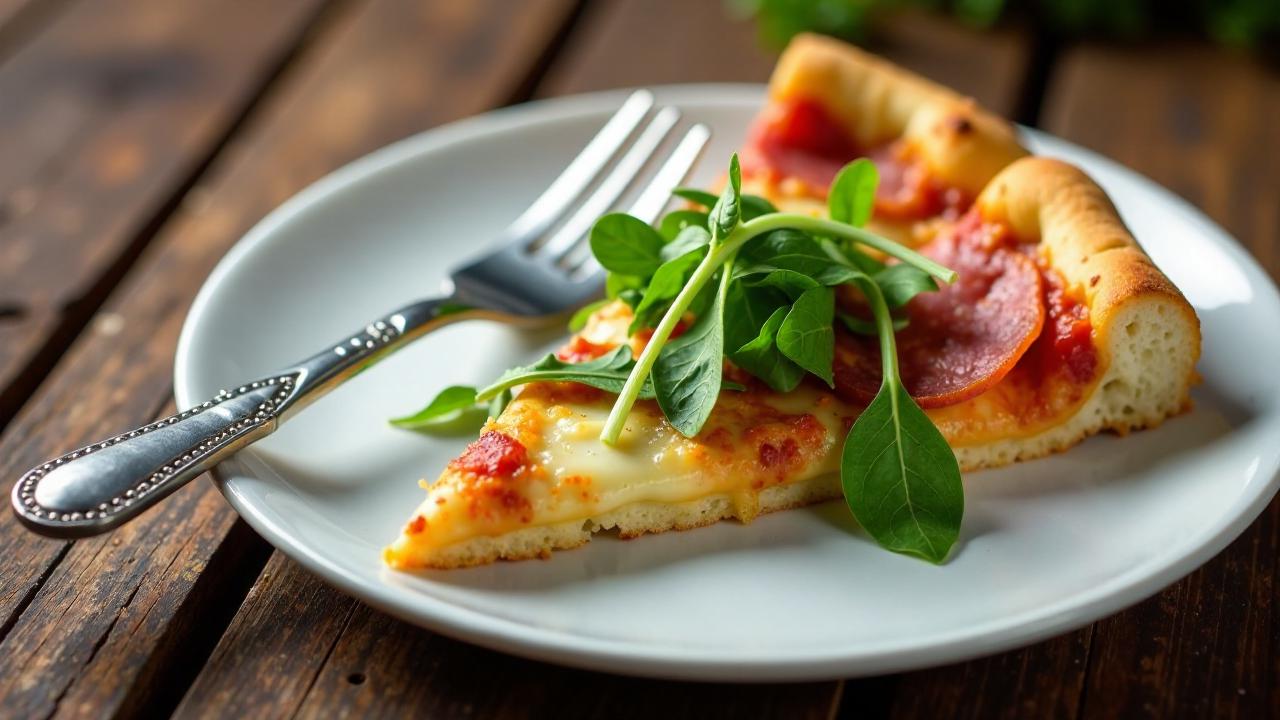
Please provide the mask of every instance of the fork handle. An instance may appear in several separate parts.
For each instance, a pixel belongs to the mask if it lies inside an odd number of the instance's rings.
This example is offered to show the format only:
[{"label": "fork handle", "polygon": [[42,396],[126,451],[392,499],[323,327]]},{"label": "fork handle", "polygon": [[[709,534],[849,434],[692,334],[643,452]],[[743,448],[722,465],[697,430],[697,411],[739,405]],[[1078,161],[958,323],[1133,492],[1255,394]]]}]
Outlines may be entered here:
[{"label": "fork handle", "polygon": [[383,357],[432,330],[458,320],[493,316],[448,298],[419,301],[371,323],[361,331],[296,365],[220,393],[210,400],[166,418],[66,454],[29,470],[14,486],[11,497],[13,510],[25,527],[55,539],[93,536],[127,522],[206,470],[267,435],[296,412]]}]

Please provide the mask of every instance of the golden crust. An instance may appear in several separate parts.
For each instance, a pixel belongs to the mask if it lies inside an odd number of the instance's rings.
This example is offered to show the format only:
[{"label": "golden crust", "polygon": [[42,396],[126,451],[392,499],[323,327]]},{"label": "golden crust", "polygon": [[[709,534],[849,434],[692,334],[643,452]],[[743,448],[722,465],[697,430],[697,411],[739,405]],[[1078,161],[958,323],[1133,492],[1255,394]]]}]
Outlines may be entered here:
[{"label": "golden crust", "polygon": [[[1135,302],[1158,303],[1169,308],[1187,332],[1192,366],[1200,354],[1199,321],[1193,309],[1173,283],[1157,268],[1125,226],[1105,192],[1080,169],[1064,161],[1043,157],[1029,157],[1014,163],[997,175],[975,202],[985,220],[1006,223],[1023,242],[1036,242],[1047,261],[1064,276],[1069,286],[1081,288],[1087,303],[1096,346],[1106,351],[1118,312]],[[1187,383],[1194,372],[1189,370]]]},{"label": "golden crust", "polygon": [[793,39],[782,55],[770,81],[769,92],[771,100],[805,97],[818,101],[843,124],[859,147],[870,148],[901,138],[918,151],[934,175],[945,184],[975,196],[1000,169],[1028,153],[1019,144],[1012,126],[1005,120],[979,107],[973,100],[840,41],[818,35],[802,34]]}]

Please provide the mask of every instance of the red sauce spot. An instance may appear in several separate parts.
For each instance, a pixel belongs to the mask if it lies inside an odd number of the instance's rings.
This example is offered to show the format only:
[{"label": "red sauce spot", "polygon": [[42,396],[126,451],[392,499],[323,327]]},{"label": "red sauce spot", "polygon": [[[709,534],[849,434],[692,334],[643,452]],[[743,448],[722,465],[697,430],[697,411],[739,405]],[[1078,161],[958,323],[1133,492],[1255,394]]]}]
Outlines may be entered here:
[{"label": "red sauce spot", "polygon": [[422,515],[417,515],[409,522],[406,528],[407,534],[413,535],[418,534],[424,531],[426,527],[426,520]]},{"label": "red sauce spot", "polygon": [[799,455],[799,446],[793,438],[784,438],[778,447],[768,442],[761,444],[758,450],[758,457],[761,465],[765,468],[771,468],[784,463],[788,464]]},{"label": "red sauce spot", "polygon": [[497,431],[487,431],[465,449],[463,453],[449,464],[456,470],[492,477],[505,477],[513,474],[527,463],[528,457],[526,448],[517,440]]},{"label": "red sauce spot", "polygon": [[1068,291],[1062,278],[1050,268],[1041,267],[1044,284],[1044,299],[1047,312],[1047,320],[1044,331],[1058,359],[1065,364],[1075,379],[1082,382],[1092,379],[1097,368],[1097,356],[1092,341],[1092,330],[1087,305]]},{"label": "red sauce spot", "polygon": [[602,356],[613,350],[612,346],[592,343],[579,336],[575,335],[568,344],[559,350],[556,355],[561,361],[576,363],[588,361]]},{"label": "red sauce spot", "polygon": [[912,158],[908,150],[899,141],[871,152],[870,156],[879,171],[880,179],[876,194],[875,211],[877,217],[901,220],[913,220],[937,216],[953,219],[961,216],[971,203],[972,199],[958,189],[945,187],[932,177],[923,163]]},{"label": "red sauce spot", "polygon": [[841,122],[831,116],[819,102],[805,98],[794,98],[772,104],[753,126],[742,155],[743,173],[772,176],[775,180],[789,177],[801,180],[823,195],[841,168],[857,157],[869,157],[877,166],[880,176],[875,207],[877,217],[911,220],[935,216],[960,217],[973,200],[957,189],[945,187],[932,178],[924,164],[913,157],[908,147],[897,141],[875,148],[859,148]]},{"label": "red sauce spot", "polygon": [[822,189],[828,187],[840,168],[861,154],[843,125],[831,116],[819,102],[805,98],[794,98],[772,104],[753,126],[743,156],[746,172],[773,171],[784,177],[796,177]]},{"label": "red sauce spot", "polygon": [[[643,328],[635,333],[634,338],[638,340],[642,347],[648,344],[655,331],[655,328]],[[677,321],[667,341],[676,339],[685,333],[689,326],[684,319]]]}]

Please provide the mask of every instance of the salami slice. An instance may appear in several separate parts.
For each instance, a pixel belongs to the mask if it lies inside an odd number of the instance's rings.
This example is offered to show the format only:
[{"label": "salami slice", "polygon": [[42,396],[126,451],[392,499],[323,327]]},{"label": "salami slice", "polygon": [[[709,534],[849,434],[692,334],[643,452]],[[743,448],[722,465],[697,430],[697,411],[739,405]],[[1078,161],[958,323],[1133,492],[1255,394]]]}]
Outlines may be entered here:
[{"label": "salami slice", "polygon": [[[896,334],[900,373],[905,387],[922,407],[945,407],[972,398],[1003,379],[1041,333],[1045,318],[1041,275],[1033,259],[1007,242],[999,228],[983,224],[976,213],[970,213],[949,232],[942,233],[919,251],[958,273],[958,281],[935,292],[918,294],[906,307],[909,325]],[[837,394],[863,404],[873,398],[881,385],[881,362],[877,338],[842,332],[838,334],[834,370]]]}]

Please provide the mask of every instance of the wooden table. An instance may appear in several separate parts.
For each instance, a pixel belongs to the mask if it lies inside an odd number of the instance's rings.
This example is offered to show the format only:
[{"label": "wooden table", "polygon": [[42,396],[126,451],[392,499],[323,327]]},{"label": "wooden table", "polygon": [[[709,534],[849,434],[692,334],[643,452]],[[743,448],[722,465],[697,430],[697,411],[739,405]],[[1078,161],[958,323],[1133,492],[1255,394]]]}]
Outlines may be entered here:
[{"label": "wooden table", "polygon": [[[0,477],[11,479],[42,459],[171,411],[172,350],[191,299],[216,261],[264,213],[326,172],[383,144],[442,123],[531,98],[650,83],[765,80],[773,62],[745,24],[728,22],[717,0],[480,0],[0,0]],[[135,523],[108,536],[71,543],[37,538],[0,513],[0,716],[25,718],[56,716],[398,716],[413,710],[425,716],[781,717],[934,716],[1131,717],[1168,715],[1254,717],[1280,710],[1280,627],[1273,584],[1280,546],[1280,505],[1275,504],[1229,549],[1182,581],[1117,616],[1032,647],[957,665],[886,677],[780,686],[703,685],[630,679],[539,664],[467,646],[392,619],[326,586],[255,536],[206,481],[198,481]],[[1016,25],[981,35],[932,16],[901,16],[888,24],[871,48],[972,95],[996,110],[1100,151],[1155,179],[1198,205],[1249,246],[1274,275],[1280,262],[1280,80],[1248,58],[1186,40],[1122,47],[1047,41]]]}]

